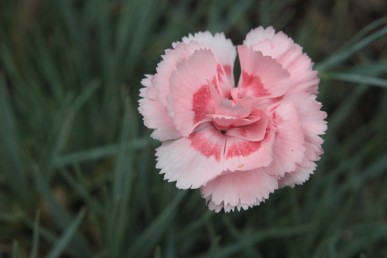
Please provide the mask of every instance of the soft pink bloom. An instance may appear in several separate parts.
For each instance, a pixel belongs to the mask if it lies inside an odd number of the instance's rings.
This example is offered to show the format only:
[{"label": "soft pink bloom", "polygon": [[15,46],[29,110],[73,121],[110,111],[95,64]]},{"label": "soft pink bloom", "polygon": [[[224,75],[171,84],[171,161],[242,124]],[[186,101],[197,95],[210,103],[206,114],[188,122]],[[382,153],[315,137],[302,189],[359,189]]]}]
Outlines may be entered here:
[{"label": "soft pink bloom", "polygon": [[[319,135],[323,134],[327,128],[325,112],[321,111],[321,105],[316,99],[319,80],[309,57],[302,52],[302,48],[282,32],[275,33],[272,27],[265,28],[259,27],[249,32],[242,45],[236,47],[221,33],[200,32],[183,38],[181,42],[174,43],[172,49],[166,50],[155,74],[146,76],[142,83],[139,112],[143,115],[145,125],[153,130],[152,137],[163,142],[156,152],[157,160],[157,167],[168,181],[175,182],[177,187],[182,189],[199,188],[210,209],[218,212],[223,208],[226,212],[236,209],[245,209],[259,204],[267,199],[270,193],[284,186],[293,186],[305,182],[316,168],[316,163],[323,151],[321,147],[323,141]],[[241,74],[237,86],[234,82],[233,67],[237,53],[241,67]]]}]

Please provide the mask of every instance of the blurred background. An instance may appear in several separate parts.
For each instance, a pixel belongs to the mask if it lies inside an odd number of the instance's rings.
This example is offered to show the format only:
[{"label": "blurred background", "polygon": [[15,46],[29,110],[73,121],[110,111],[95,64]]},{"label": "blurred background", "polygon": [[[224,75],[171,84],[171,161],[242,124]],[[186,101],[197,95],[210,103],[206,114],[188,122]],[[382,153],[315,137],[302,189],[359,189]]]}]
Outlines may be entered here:
[{"label": "blurred background", "polygon": [[[145,257],[282,257],[296,258],[305,257],[372,258],[387,257],[387,15],[387,0],[278,0],[246,1],[214,0],[208,1],[120,0],[0,0],[0,257],[72,257],[76,258]],[[314,175],[304,185],[277,191],[264,203],[247,211],[217,214],[209,212],[198,191],[176,189],[173,183],[166,183],[155,168],[154,149],[160,144],[149,137],[150,131],[144,127],[137,110],[140,81],[145,74],[153,74],[164,50],[187,34],[202,30],[225,33],[236,44],[241,44],[247,32],[258,25],[271,25],[292,37],[314,61],[321,78],[319,98],[328,114],[329,128],[325,137],[324,154]]]}]

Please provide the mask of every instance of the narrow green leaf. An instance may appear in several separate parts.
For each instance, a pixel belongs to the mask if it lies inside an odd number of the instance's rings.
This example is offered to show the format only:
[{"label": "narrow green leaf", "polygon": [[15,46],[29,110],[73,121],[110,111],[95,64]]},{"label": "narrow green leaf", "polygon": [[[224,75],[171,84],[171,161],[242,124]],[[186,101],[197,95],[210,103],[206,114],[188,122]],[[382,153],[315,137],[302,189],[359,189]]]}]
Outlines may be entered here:
[{"label": "narrow green leaf", "polygon": [[69,218],[67,212],[63,210],[57,201],[52,194],[48,185],[46,178],[40,173],[39,172],[37,167],[36,167],[34,168],[33,169],[33,174],[36,186],[36,188],[40,190],[39,191],[42,197],[47,203],[49,210],[50,208],[52,218],[60,227],[64,227]]},{"label": "narrow green leaf", "polygon": [[59,10],[61,11],[66,23],[67,27],[70,32],[75,38],[79,43],[81,40],[81,31],[78,24],[77,23],[78,18],[77,20],[76,14],[74,10],[71,5],[72,1],[64,0],[59,0],[55,1],[59,4]]},{"label": "narrow green leaf", "polygon": [[375,41],[387,35],[387,26],[380,29],[368,36],[350,46],[348,46],[340,51],[331,55],[330,56],[330,57],[321,63],[316,66],[317,70],[321,70],[319,71],[325,70],[339,64],[366,47]]},{"label": "narrow green leaf", "polygon": [[162,258],[161,249],[160,247],[157,247],[154,253],[154,256],[152,257],[157,258]]},{"label": "narrow green leaf", "polygon": [[380,225],[377,227],[373,228],[367,232],[365,232],[361,234],[353,240],[348,242],[342,249],[340,253],[339,257],[350,258],[350,257],[354,257],[365,248],[373,246],[379,242],[381,243],[385,242],[386,237],[387,239],[387,224],[383,224],[385,225]]},{"label": "narrow green leaf", "polygon": [[[216,254],[217,257],[231,257],[240,252],[242,248],[243,248],[247,245],[255,245],[260,242],[267,239],[283,238],[292,237],[303,234],[314,229],[309,223],[305,225],[292,227],[287,228],[273,229],[266,230],[253,235],[246,239],[245,240],[245,245],[242,245],[238,242],[231,244],[222,246],[222,248],[217,250],[219,251]],[[202,257],[206,257],[210,258],[212,255],[206,255]]]},{"label": "narrow green leaf", "polygon": [[76,116],[78,112],[86,103],[93,95],[101,85],[101,82],[97,79],[96,79],[92,81],[87,85],[85,87],[74,101],[71,107],[71,108]]},{"label": "narrow green leaf", "polygon": [[32,247],[29,258],[37,258],[38,256],[39,247],[40,229],[40,213],[38,210],[36,213],[35,219],[33,232]]},{"label": "narrow green leaf", "polygon": [[0,150],[0,154],[3,160],[0,165],[3,171],[1,171],[7,175],[7,182],[18,200],[20,201],[23,206],[28,207],[30,196],[26,191],[27,190],[25,173],[23,171],[23,163],[20,158],[19,149],[19,141],[17,133],[16,123],[11,104],[8,99],[4,77],[0,73],[0,122],[0,141],[1,145]]},{"label": "narrow green leaf", "polygon": [[362,39],[364,37],[369,33],[381,26],[387,24],[387,16],[378,19],[367,25],[356,33],[348,42],[341,47],[341,49],[345,49],[346,47],[354,44],[358,41]]},{"label": "narrow green leaf", "polygon": [[12,258],[21,258],[20,253],[20,249],[18,244],[16,240],[13,241],[12,250]]},{"label": "narrow green leaf", "polygon": [[252,245],[247,244],[245,240],[246,236],[241,233],[240,231],[233,223],[228,217],[222,217],[224,224],[230,234],[234,237],[235,241],[241,243],[241,246],[244,251],[244,253],[249,255],[251,257],[255,257],[257,258],[262,256],[251,246]]},{"label": "narrow green leaf", "polygon": [[101,214],[103,213],[103,209],[102,207],[95,198],[90,193],[88,188],[84,182],[83,178],[81,178],[81,173],[78,166],[76,166],[75,169],[78,176],[77,178],[74,178],[69,171],[65,170],[60,170],[60,174],[73,191],[82,198],[89,208],[90,210],[94,212],[94,214]]},{"label": "narrow green leaf", "polygon": [[[361,87],[358,87],[348,95],[345,101],[341,103],[341,104],[329,117],[329,124],[328,133],[327,131],[328,136],[326,141],[329,143],[335,140],[334,136],[343,124],[344,123],[346,118],[350,115],[354,107],[358,102],[362,96],[366,93],[367,89],[367,87],[363,86],[359,86]],[[330,147],[332,146],[328,146],[326,147]]]},{"label": "narrow green leaf", "polygon": [[77,216],[67,229],[54,245],[50,250],[47,256],[47,258],[56,258],[60,257],[63,252],[70,242],[75,235],[82,221],[85,214],[85,210],[81,210]]},{"label": "narrow green leaf", "polygon": [[112,195],[111,202],[112,207],[111,212],[108,217],[109,232],[110,236],[108,240],[109,241],[110,255],[114,257],[118,256],[122,251],[125,245],[124,243],[126,239],[125,236],[127,232],[130,218],[129,202],[132,189],[132,182],[134,174],[133,168],[134,158],[134,149],[125,147],[125,143],[135,137],[136,131],[135,124],[131,118],[133,117],[133,108],[130,104],[129,98],[127,98],[121,135],[121,141],[113,175]]},{"label": "narrow green leaf", "polygon": [[[85,162],[90,162],[95,161],[99,159],[104,158],[111,156],[117,155],[122,147],[124,150],[131,149],[141,149],[151,144],[156,144],[148,137],[141,138],[137,138],[130,141],[123,142],[119,144],[108,145],[87,150],[65,155],[57,158],[55,162],[55,167],[61,167],[73,164],[77,164]],[[124,145],[123,147],[120,145]]]},{"label": "narrow green leaf", "polygon": [[54,175],[55,171],[55,164],[58,157],[63,148],[65,148],[67,141],[72,129],[74,118],[82,107],[97,89],[100,85],[98,81],[92,81],[87,85],[76,99],[70,104],[65,104],[65,110],[59,112],[58,116],[63,119],[58,120],[60,124],[57,130],[56,136],[50,149],[49,154],[46,161],[46,169],[50,178]]},{"label": "narrow green leaf", "polygon": [[328,78],[336,80],[338,80],[355,83],[356,84],[362,84],[372,86],[376,86],[380,87],[385,88],[387,89],[387,80],[370,76],[360,74],[344,73],[336,73],[334,74],[330,74]]},{"label": "narrow green leaf", "polygon": [[361,177],[365,180],[373,179],[382,175],[387,175],[387,155],[383,155],[375,161],[369,166],[364,170]]},{"label": "narrow green leaf", "polygon": [[[36,188],[39,190],[49,209],[51,213],[52,218],[55,222],[58,228],[62,230],[67,227],[68,223],[70,220],[70,216],[68,211],[62,208],[62,207],[55,198],[50,190],[47,180],[47,178],[43,177],[39,172],[37,168],[33,168],[34,175],[34,179],[36,184]],[[72,254],[76,254],[85,256],[89,256],[91,253],[90,247],[86,241],[83,236],[78,236],[78,234],[75,238],[75,243],[70,251]]]},{"label": "narrow green leaf", "polygon": [[385,73],[387,73],[387,60],[370,60],[370,62],[368,63],[362,64],[348,69],[347,73],[356,74],[372,75],[374,76],[379,75]]},{"label": "narrow green leaf", "polygon": [[47,173],[49,180],[53,177],[56,171],[54,168],[54,164],[56,159],[60,154],[60,153],[65,146],[67,142],[68,137],[70,133],[74,117],[74,113],[70,111],[66,114],[61,114],[63,120],[58,122],[60,122],[59,128],[54,128],[58,130],[56,130],[56,134],[47,156],[46,159],[44,171]]},{"label": "narrow green leaf", "polygon": [[[64,18],[65,24],[67,27],[69,34],[61,32],[59,36],[67,40],[69,38],[65,36],[71,35],[77,46],[77,54],[75,58],[80,77],[83,84],[89,79],[89,66],[88,59],[89,61],[88,50],[90,50],[86,46],[85,31],[84,26],[81,22],[77,13],[77,8],[72,6],[73,1],[65,0],[58,0],[54,1],[59,5],[55,6],[59,11],[60,15]],[[66,51],[69,51],[68,55],[72,55],[71,51],[70,53],[71,48],[67,47],[69,45],[65,44],[63,45],[67,46],[62,49]],[[78,71],[73,69],[72,69],[72,71]]]},{"label": "narrow green leaf", "polygon": [[187,192],[181,191],[175,198],[164,210],[147,228],[131,245],[127,254],[125,257],[145,257],[151,253],[154,247],[157,243],[160,238],[173,220],[174,216],[177,212],[176,208],[183,198]]},{"label": "narrow green leaf", "polygon": [[[52,244],[55,243],[58,237],[56,235],[50,228],[46,227],[43,225],[39,224],[39,234],[42,239],[43,240],[47,241],[47,242]],[[36,232],[35,229],[36,217],[33,221],[32,219],[28,217],[24,217],[24,222],[32,231]]]}]

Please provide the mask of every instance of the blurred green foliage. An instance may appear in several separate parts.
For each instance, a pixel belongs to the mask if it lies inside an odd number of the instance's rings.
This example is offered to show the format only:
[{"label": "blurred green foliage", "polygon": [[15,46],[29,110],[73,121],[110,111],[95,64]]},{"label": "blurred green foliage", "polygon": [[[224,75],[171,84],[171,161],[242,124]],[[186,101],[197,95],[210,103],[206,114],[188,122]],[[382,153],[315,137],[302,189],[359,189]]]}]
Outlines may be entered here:
[{"label": "blurred green foliage", "polygon": [[[117,0],[2,0],[0,6],[0,257],[72,257],[76,258],[95,257],[290,257],[387,257],[387,16],[387,2],[381,0],[363,1],[279,0],[245,1],[217,0],[213,1]],[[154,150],[159,144],[152,140],[142,124],[137,108],[138,91],[144,74],[154,72],[164,50],[185,35],[199,30],[222,31],[238,45],[248,31],[259,25],[271,25],[293,37],[315,61],[321,77],[320,98],[329,116],[329,130],[325,136],[324,155],[315,174],[302,186],[280,190],[259,206],[244,212],[214,214],[208,211],[198,192],[177,190],[173,184],[165,182],[155,169]]]}]

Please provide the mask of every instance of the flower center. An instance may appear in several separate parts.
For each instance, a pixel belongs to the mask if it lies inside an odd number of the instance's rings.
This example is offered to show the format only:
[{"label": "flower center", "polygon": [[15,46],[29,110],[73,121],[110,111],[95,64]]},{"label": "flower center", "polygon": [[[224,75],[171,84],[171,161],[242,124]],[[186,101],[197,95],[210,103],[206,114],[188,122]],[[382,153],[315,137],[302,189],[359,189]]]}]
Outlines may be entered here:
[{"label": "flower center", "polygon": [[[211,119],[213,126],[224,134],[227,134],[228,131],[235,128],[246,128],[251,125],[256,124],[261,120],[261,124],[266,127],[266,123],[262,123],[262,119],[266,120],[264,112],[257,109],[257,101],[249,97],[245,97],[243,92],[238,88],[232,88],[229,93],[225,96],[217,99],[217,102],[215,106],[215,110],[214,114],[209,114],[207,117]],[[266,130],[263,127],[262,130]]]},{"label": "flower center", "polygon": [[215,114],[214,115],[210,115],[212,119],[213,124],[215,128],[221,131],[226,131],[232,128],[239,127],[241,127],[249,125],[259,120],[261,118],[259,117],[254,117],[240,118],[232,116]]}]

